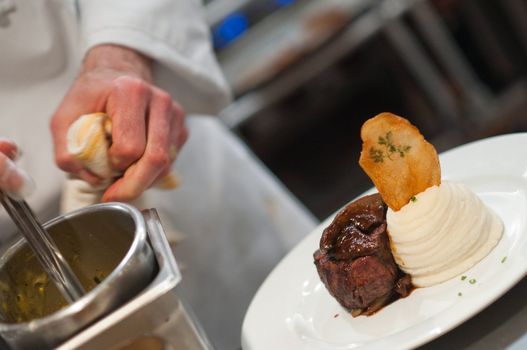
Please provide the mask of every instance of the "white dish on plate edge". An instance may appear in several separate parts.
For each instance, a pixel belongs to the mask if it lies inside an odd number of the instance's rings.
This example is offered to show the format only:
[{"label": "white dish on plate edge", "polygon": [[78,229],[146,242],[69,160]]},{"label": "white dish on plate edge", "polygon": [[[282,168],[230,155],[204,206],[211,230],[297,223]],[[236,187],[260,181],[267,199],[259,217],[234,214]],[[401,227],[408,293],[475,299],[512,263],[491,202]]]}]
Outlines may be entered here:
[{"label": "white dish on plate edge", "polygon": [[504,233],[499,243],[483,260],[461,275],[441,284],[426,288],[417,288],[406,298],[400,299],[371,316],[353,318],[328,292],[320,280],[313,262],[313,254],[317,248],[323,231],[333,219],[334,214],[322,223],[283,258],[266,279],[255,295],[247,311],[242,328],[242,346],[244,350],[293,349],[311,350],[318,349],[408,349],[421,345],[445,333],[473,316],[505,293],[527,274],[527,133],[500,136],[474,142],[455,148],[440,155],[442,179],[464,183],[502,218],[504,225]]}]

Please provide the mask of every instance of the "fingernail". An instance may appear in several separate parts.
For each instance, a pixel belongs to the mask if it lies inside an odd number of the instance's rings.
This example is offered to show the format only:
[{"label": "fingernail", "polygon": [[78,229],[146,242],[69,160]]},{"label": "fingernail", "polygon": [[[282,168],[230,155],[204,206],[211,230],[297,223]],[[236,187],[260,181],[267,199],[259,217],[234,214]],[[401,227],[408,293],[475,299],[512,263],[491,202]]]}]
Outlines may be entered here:
[{"label": "fingernail", "polygon": [[12,160],[18,160],[22,155],[22,151],[20,149],[16,148],[6,155]]},{"label": "fingernail", "polygon": [[16,146],[16,142],[12,139],[7,137],[0,137],[0,142],[6,142],[11,144],[15,146]]},{"label": "fingernail", "polygon": [[28,197],[35,191],[36,185],[33,179],[28,175],[24,172],[20,172],[19,174],[23,179],[22,186],[15,192],[8,191],[8,195],[17,200],[21,200],[26,198]]},{"label": "fingernail", "polygon": [[12,139],[5,137],[0,137],[0,142],[5,142],[10,144],[15,148],[10,152],[11,153],[6,155],[11,159],[14,160],[21,158],[22,152],[18,147],[15,141]]},{"label": "fingernail", "polygon": [[23,150],[17,147],[12,153],[11,157],[13,160],[17,160],[21,158],[23,155]]},{"label": "fingernail", "polygon": [[19,168],[10,160],[6,160],[6,169],[4,169],[4,173],[0,181],[0,182],[4,183],[8,180],[10,176],[15,176],[20,179],[21,185],[16,189],[5,189],[5,192],[12,198],[17,200],[21,200],[29,196],[35,190],[36,186],[33,180],[26,172]]}]

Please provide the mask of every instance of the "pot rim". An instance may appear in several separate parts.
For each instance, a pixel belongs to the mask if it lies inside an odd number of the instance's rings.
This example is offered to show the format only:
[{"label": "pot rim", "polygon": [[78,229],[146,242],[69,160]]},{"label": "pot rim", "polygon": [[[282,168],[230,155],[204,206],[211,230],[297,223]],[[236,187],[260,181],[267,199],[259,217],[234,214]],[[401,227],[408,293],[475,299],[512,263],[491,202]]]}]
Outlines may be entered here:
[{"label": "pot rim", "polygon": [[[46,222],[43,226],[46,228],[55,224],[60,221],[66,220],[83,213],[95,211],[102,209],[112,209],[127,213],[133,219],[135,226],[135,231],[133,240],[129,247],[127,252],[110,274],[91,290],[79,299],[49,315],[28,322],[14,323],[10,323],[0,322],[0,330],[3,332],[15,332],[20,329],[37,329],[43,325],[51,324],[65,318],[73,316],[94,302],[98,295],[102,291],[106,289],[108,285],[114,281],[136,252],[140,251],[142,245],[147,244],[147,236],[144,219],[140,211],[134,207],[128,204],[119,202],[109,202],[105,203],[100,203],[81,208],[56,217]],[[7,249],[5,256],[13,254],[25,243],[25,239],[22,238]],[[103,314],[95,316],[94,320],[101,317]]]}]

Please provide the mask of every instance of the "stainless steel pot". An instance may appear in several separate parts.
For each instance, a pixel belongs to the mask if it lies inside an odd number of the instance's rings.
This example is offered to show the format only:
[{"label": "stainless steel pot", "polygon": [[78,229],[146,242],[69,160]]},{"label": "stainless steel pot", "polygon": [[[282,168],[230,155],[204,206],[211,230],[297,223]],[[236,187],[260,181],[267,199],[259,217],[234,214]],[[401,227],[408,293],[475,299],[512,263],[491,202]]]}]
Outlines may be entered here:
[{"label": "stainless steel pot", "polygon": [[73,304],[67,305],[43,272],[23,240],[18,241],[0,257],[0,291],[3,302],[3,320],[0,320],[0,335],[8,345],[14,349],[44,349],[53,347],[75,334],[135,296],[152,281],[158,269],[152,249],[148,242],[144,218],[138,210],[128,205],[120,203],[103,203],[84,208],[53,219],[44,225],[54,238],[61,251],[84,286],[89,292]]},{"label": "stainless steel pot", "polygon": [[156,349],[171,350],[210,350],[214,349],[189,306],[179,294],[178,289],[182,277],[165,235],[162,225],[155,209],[150,209],[142,212],[147,226],[147,232],[151,246],[154,252],[159,270],[155,277],[147,287],[131,300],[60,345],[56,350],[99,350],[103,349],[114,350],[152,350]]}]

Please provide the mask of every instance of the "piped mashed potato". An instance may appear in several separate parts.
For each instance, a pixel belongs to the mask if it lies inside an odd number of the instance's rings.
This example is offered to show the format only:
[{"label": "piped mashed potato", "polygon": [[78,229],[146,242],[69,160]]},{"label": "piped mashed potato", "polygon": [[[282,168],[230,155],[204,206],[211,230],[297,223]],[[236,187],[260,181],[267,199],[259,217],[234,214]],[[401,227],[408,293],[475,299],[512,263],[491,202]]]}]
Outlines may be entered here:
[{"label": "piped mashed potato", "polygon": [[430,187],[417,195],[398,211],[388,209],[387,216],[388,231],[391,241],[393,254],[396,262],[403,271],[411,275],[413,284],[418,287],[427,287],[450,279],[464,272],[473,266],[488,254],[499,241],[503,231],[503,224],[499,217],[480,200],[478,196],[462,184],[450,182],[444,182],[440,185]]}]

